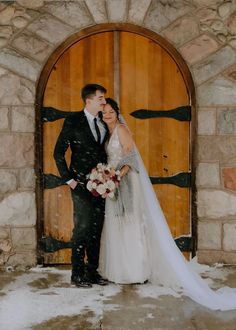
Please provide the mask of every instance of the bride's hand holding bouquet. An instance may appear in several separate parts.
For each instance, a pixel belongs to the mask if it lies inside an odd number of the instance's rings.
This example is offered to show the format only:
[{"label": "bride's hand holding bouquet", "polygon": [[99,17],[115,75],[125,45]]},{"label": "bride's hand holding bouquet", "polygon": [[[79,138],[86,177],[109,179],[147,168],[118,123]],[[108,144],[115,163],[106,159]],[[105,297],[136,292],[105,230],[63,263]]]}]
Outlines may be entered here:
[{"label": "bride's hand holding bouquet", "polygon": [[96,167],[92,169],[91,173],[88,176],[88,181],[86,186],[88,190],[92,193],[93,196],[97,197],[108,198],[106,197],[113,198],[115,197],[115,192],[119,185],[121,180],[120,171],[113,168],[110,165],[99,163]]}]

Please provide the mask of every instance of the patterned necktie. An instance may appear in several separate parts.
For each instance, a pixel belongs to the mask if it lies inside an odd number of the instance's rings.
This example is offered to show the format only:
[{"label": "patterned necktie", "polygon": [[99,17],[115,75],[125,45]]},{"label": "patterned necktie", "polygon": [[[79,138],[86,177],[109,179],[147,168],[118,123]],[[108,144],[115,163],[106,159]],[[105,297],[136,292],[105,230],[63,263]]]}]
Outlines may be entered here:
[{"label": "patterned necktie", "polygon": [[97,136],[97,141],[100,145],[101,141],[101,135],[97,122],[97,118],[94,118],[94,124]]}]

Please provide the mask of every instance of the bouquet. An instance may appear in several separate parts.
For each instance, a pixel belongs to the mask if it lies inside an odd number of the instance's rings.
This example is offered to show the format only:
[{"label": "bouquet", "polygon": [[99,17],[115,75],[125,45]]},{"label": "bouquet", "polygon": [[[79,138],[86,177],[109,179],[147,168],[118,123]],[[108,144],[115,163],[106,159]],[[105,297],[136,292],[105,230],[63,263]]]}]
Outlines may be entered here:
[{"label": "bouquet", "polygon": [[96,167],[92,169],[91,173],[88,176],[88,181],[86,186],[89,191],[96,197],[100,196],[104,198],[108,197],[113,198],[115,197],[115,191],[116,189],[119,185],[121,179],[120,175],[120,171],[116,170],[115,170],[109,165],[98,163]]}]

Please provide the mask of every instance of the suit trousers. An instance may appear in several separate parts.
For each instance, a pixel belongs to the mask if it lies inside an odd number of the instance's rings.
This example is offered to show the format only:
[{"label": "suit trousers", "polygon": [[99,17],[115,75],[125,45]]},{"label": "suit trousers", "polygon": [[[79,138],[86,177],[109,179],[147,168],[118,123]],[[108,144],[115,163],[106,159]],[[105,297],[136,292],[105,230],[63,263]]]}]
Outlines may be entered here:
[{"label": "suit trousers", "polygon": [[[83,276],[84,272],[94,272],[98,267],[99,260],[100,242],[101,234],[104,221],[105,205],[105,200],[100,197],[95,197],[88,191],[79,194],[77,190],[71,190],[73,205],[73,214],[74,226],[72,234],[72,255],[71,259],[72,267],[72,274]],[[85,262],[85,252],[88,259]]]}]

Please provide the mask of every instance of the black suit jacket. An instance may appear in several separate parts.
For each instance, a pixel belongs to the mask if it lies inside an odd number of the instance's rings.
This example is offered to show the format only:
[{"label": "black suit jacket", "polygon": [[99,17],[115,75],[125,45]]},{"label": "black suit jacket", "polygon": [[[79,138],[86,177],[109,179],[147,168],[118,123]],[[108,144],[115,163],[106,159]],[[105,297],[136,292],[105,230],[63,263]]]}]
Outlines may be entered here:
[{"label": "black suit jacket", "polygon": [[[101,145],[97,143],[92,133],[84,111],[80,111],[70,115],[70,116],[65,119],[63,127],[57,141],[54,151],[54,157],[60,174],[64,182],[66,182],[72,178],[81,182],[86,182],[86,175],[90,173],[92,169],[99,163],[107,163],[107,158],[104,146],[106,140],[108,136],[108,131]],[[65,158],[65,152],[70,146],[71,152],[71,160],[69,166],[67,164]]]}]

